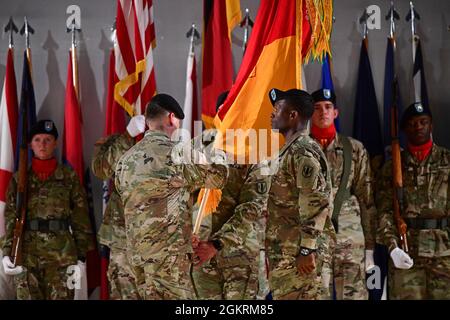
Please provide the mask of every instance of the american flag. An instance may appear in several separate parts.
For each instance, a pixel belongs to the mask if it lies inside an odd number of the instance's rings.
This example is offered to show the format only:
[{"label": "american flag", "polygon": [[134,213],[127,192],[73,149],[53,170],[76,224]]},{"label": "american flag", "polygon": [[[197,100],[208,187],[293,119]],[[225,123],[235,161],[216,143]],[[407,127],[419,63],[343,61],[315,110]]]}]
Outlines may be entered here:
[{"label": "american flag", "polygon": [[128,113],[131,116],[144,113],[145,107],[155,93],[156,85],[152,49],[154,48],[155,40],[155,33],[153,13],[153,5],[152,0],[118,0],[116,25],[117,39],[114,49],[116,59],[115,68],[119,81],[115,86],[114,93],[114,98]]}]

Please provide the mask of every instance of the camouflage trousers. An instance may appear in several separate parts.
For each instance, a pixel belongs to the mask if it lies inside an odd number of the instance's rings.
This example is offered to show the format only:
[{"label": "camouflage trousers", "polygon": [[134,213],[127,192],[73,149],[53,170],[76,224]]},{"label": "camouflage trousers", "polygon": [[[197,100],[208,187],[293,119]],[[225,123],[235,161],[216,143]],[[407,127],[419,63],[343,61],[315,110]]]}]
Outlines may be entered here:
[{"label": "camouflage trousers", "polygon": [[19,300],[74,300],[74,290],[68,288],[67,283],[68,279],[67,266],[48,265],[40,268],[24,268],[24,270],[21,274],[14,276],[14,283],[16,288],[17,298]]},{"label": "camouflage trousers", "polygon": [[404,270],[395,268],[390,260],[389,265],[389,274],[388,279],[389,299],[398,300],[421,300],[450,299],[450,256],[435,258],[430,258],[416,257],[412,256],[414,263],[413,267],[408,270]]},{"label": "camouflage trousers", "polygon": [[320,295],[321,300],[332,300],[333,284],[333,262],[336,246],[336,236],[331,229],[327,229],[318,239],[317,246],[316,264],[317,268],[317,272],[320,277],[321,282]]},{"label": "camouflage trousers", "polygon": [[132,268],[128,262],[125,250],[114,248],[110,248],[110,259],[107,273],[110,290],[110,300],[139,300],[140,298],[133,273]]},{"label": "camouflage trousers", "polygon": [[145,300],[169,300],[194,299],[194,289],[191,282],[190,271],[191,262],[188,256],[186,255],[171,255],[166,257],[161,261],[154,261],[148,262],[141,266],[133,266],[133,275],[136,280],[137,289],[140,297]]},{"label": "camouflage trousers", "polygon": [[195,291],[198,299],[219,300],[251,300],[256,299],[258,292],[258,270],[259,266],[256,262],[252,264],[238,264],[222,266],[218,262],[216,258],[212,259],[199,268],[193,268],[192,275]]},{"label": "camouflage trousers", "polygon": [[321,276],[318,274],[317,270],[308,275],[300,275],[297,271],[297,267],[293,265],[285,269],[280,269],[272,270],[269,275],[269,281],[272,294],[274,300],[320,300],[322,296]]},{"label": "camouflage trousers", "polygon": [[364,248],[353,248],[338,242],[334,253],[332,265],[334,284],[337,300],[368,300],[368,291],[366,287],[365,258],[365,252]]}]

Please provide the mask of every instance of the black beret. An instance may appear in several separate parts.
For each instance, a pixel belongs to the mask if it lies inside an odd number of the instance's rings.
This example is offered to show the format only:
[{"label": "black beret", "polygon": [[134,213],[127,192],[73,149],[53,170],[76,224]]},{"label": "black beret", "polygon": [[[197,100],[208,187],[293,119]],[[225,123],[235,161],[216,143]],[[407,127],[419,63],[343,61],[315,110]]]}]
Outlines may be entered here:
[{"label": "black beret", "polygon": [[408,120],[412,117],[416,116],[427,115],[431,117],[432,119],[431,109],[430,111],[429,107],[419,102],[418,102],[411,104],[403,113],[401,121],[401,128],[404,128]]},{"label": "black beret", "polygon": [[185,116],[183,110],[177,101],[171,96],[167,94],[162,93],[155,95],[152,99],[151,98],[150,105],[155,104],[163,109],[167,110],[166,111],[174,113],[177,118],[181,120],[183,120]]},{"label": "black beret", "polygon": [[221,93],[218,97],[216,101],[216,112],[217,112],[219,107],[223,104],[228,96],[229,92],[230,91],[225,91]]},{"label": "black beret", "polygon": [[274,88],[269,91],[269,98],[273,106],[277,101],[285,99],[289,101],[297,110],[301,112],[304,117],[309,119],[312,115],[314,109],[313,106],[313,100],[310,94],[303,90],[296,89],[292,89],[285,91],[281,90]]},{"label": "black beret", "polygon": [[332,102],[335,107],[336,105],[336,96],[333,90],[327,89],[321,89],[312,93],[312,96],[314,100],[314,103],[322,101],[327,101]]},{"label": "black beret", "polygon": [[52,120],[40,120],[32,126],[29,132],[29,141],[31,141],[34,136],[34,135],[41,134],[48,134],[53,135],[57,140],[58,136],[58,132],[56,126]]},{"label": "black beret", "polygon": [[292,89],[285,91],[280,90],[275,88],[274,88],[269,91],[269,97],[272,104],[274,106],[277,101],[285,99],[290,98],[310,99],[311,97],[307,92],[302,90],[296,89]]}]

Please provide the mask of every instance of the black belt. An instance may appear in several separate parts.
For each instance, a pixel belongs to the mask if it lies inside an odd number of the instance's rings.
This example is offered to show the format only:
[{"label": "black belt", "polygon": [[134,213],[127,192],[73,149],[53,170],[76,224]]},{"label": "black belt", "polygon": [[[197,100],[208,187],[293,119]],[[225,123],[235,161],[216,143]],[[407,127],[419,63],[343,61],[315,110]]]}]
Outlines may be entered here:
[{"label": "black belt", "polygon": [[31,219],[33,220],[26,221],[25,228],[30,231],[37,231],[46,233],[49,232],[65,231],[69,230],[69,224],[67,220],[57,219],[46,220],[42,219]]},{"label": "black belt", "polygon": [[408,227],[412,229],[444,229],[450,225],[450,218],[446,217],[446,218],[435,219],[419,218],[406,218],[405,221]]}]

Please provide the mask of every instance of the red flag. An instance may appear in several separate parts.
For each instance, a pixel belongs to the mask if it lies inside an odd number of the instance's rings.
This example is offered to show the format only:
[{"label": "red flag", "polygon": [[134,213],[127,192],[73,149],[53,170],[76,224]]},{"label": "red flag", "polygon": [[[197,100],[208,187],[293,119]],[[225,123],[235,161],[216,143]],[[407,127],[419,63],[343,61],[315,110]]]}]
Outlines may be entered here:
[{"label": "red flag", "polygon": [[72,59],[72,51],[69,55],[68,72],[66,88],[65,107],[64,127],[63,148],[63,161],[69,165],[76,172],[80,179],[81,184],[84,185],[84,174],[83,151],[82,124],[82,120],[80,107],[75,89],[74,82]]},{"label": "red flag", "polygon": [[239,2],[235,0],[230,1],[220,0],[204,0],[204,21],[203,42],[202,65],[202,119],[207,128],[211,128],[213,124],[213,120],[216,113],[216,101],[218,96],[223,92],[231,88],[233,80],[233,69],[230,34],[231,30],[240,20],[240,9]]},{"label": "red flag", "polygon": [[17,137],[18,113],[18,108],[17,89],[14,68],[13,53],[13,49],[9,48],[7,56],[6,71],[0,106],[0,237],[5,234],[5,228],[4,213],[6,198],[6,193],[8,185],[14,171],[15,162],[14,159]]},{"label": "red flag", "polygon": [[[82,185],[85,186],[88,196],[88,203],[90,199],[91,192],[87,174],[84,169],[83,152],[82,125],[82,117],[78,99],[76,87],[78,76],[72,71],[77,69],[72,65],[77,61],[71,57],[74,52],[70,51],[69,55],[68,72],[66,89],[63,146],[63,162],[69,165],[77,174]],[[95,243],[95,249],[87,252],[86,259],[86,265],[89,293],[100,285],[100,257],[97,249],[95,236],[96,232],[95,223],[95,219],[92,204],[89,202],[89,216],[93,231]]]},{"label": "red flag", "polygon": [[124,110],[120,106],[114,99],[114,85],[118,82],[118,78],[115,71],[115,53],[112,49],[110,53],[109,66],[108,77],[107,100],[105,118],[105,124],[104,135],[108,136],[112,134],[124,132],[126,127]]},{"label": "red flag", "polygon": [[114,98],[128,113],[131,116],[138,114],[143,114],[146,106],[156,91],[156,83],[154,71],[152,48],[154,47],[155,39],[155,33],[153,15],[153,7],[152,0],[118,0],[116,23],[117,44],[115,46],[116,68],[116,73],[119,81],[115,85]]}]

